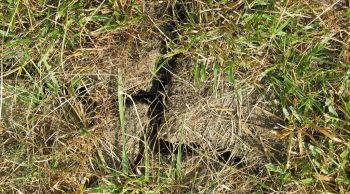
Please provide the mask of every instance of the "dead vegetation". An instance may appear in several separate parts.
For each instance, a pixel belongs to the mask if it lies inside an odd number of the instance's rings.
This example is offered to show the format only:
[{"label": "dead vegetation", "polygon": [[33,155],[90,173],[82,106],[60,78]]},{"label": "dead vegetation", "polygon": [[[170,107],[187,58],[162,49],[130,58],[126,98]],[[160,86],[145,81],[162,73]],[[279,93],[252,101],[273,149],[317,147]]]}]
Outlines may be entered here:
[{"label": "dead vegetation", "polygon": [[[256,1],[151,1],[49,1],[8,1],[0,3],[1,66],[2,92],[0,135],[0,192],[7,193],[247,193],[323,192],[344,193],[349,192],[349,120],[350,116],[349,79],[349,29],[350,13],[348,1]],[[139,152],[139,141],[149,125],[148,108],[146,104],[136,103],[125,107],[125,134],[122,130],[118,94],[123,94],[126,99],[139,90],[148,90],[152,81],[156,76],[155,63],[160,56],[161,40],[165,41],[168,49],[167,58],[181,53],[164,97],[166,104],[162,126],[159,130],[158,136],[181,146],[195,144],[194,153],[188,154],[181,153],[161,154],[146,150],[149,158],[142,164],[146,169],[146,173],[135,173],[131,171],[131,163]],[[234,164],[220,160],[217,156],[230,152],[228,157],[240,159]],[[174,36],[169,35],[164,27],[171,21],[175,22]],[[128,158],[129,171],[124,171],[123,146]],[[174,7],[183,11],[166,12]],[[122,76],[122,83],[117,81]]]}]

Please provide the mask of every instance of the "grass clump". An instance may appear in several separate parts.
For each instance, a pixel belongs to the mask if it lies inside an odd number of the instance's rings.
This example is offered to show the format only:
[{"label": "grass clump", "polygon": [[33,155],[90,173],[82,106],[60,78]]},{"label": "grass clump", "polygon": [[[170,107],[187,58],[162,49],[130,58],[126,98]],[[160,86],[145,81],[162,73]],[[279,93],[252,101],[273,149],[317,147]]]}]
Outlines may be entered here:
[{"label": "grass clump", "polygon": [[[350,91],[349,87],[350,65],[349,6],[347,1],[302,1],[288,0],[276,1],[258,0],[236,1],[215,1],[179,0],[159,2],[123,1],[40,1],[36,2],[8,0],[0,3],[1,66],[2,90],[0,134],[0,162],[0,192],[95,192],[146,192],[150,193],[173,192],[224,192],[227,187],[224,180],[217,180],[202,187],[197,184],[197,179],[209,182],[220,176],[216,174],[203,178],[197,173],[188,180],[185,175],[186,167],[180,151],[171,161],[176,165],[165,167],[160,164],[147,165],[147,177],[133,176],[128,167],[128,158],[125,147],[126,141],[123,94],[129,86],[116,78],[118,69],[127,69],[140,63],[146,58],[142,53],[147,53],[160,44],[153,40],[165,39],[169,51],[168,55],[180,54],[194,62],[190,65],[196,88],[206,88],[218,97],[223,94],[221,82],[231,86],[235,97],[244,98],[242,91],[248,87],[273,98],[284,123],[279,130],[268,129],[284,143],[284,158],[278,163],[271,163],[261,167],[266,170],[266,176],[251,178],[257,185],[252,189],[256,192],[316,192],[347,193],[350,189],[349,137],[350,115]],[[112,128],[123,129],[123,149],[118,148],[119,137],[111,136],[113,140],[107,142],[106,131]],[[176,36],[167,37],[161,26],[170,21],[174,22]],[[167,13],[165,7],[178,7],[183,11]],[[141,66],[138,71],[125,77],[133,80],[143,70]],[[245,178],[253,175],[239,174]],[[236,190],[228,187],[227,192]]]}]

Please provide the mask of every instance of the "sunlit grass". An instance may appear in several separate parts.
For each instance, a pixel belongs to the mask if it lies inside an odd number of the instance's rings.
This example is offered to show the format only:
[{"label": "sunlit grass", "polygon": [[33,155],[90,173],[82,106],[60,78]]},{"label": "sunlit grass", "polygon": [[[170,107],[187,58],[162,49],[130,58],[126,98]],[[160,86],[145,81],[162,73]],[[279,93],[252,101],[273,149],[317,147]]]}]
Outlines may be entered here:
[{"label": "sunlit grass", "polygon": [[[110,40],[119,38],[122,43],[127,35],[142,43],[145,35],[152,34],[156,37],[166,39],[160,28],[166,21],[151,20],[154,26],[143,26],[148,17],[154,17],[147,11],[148,5],[135,1],[33,1],[10,0],[0,2],[1,70],[1,87],[3,91],[0,130],[1,149],[0,174],[4,174],[0,186],[0,192],[16,191],[27,192],[36,190],[44,192],[48,190],[67,192],[75,191],[84,182],[77,177],[69,183],[69,177],[78,175],[71,172],[80,165],[85,165],[86,174],[100,177],[103,182],[90,192],[152,191],[158,192],[171,190],[181,180],[183,155],[179,151],[173,160],[174,164],[167,172],[152,173],[150,160],[146,149],[146,177],[127,177],[130,171],[125,145],[124,100],[121,76],[117,75],[116,93],[119,121],[123,136],[121,159],[122,167],[114,172],[101,170],[97,165],[101,157],[92,150],[99,148],[98,141],[101,132],[93,130],[101,125],[94,120],[104,116],[84,114],[86,109],[78,99],[77,88],[91,82],[93,88],[101,79],[105,66],[99,66],[102,61],[107,61],[115,56],[99,58],[96,53],[107,52]],[[349,139],[350,113],[350,94],[349,83],[350,71],[349,44],[350,8],[342,2],[335,4],[317,1],[303,1],[289,0],[277,1],[259,0],[237,1],[217,1],[175,0],[157,6],[172,6],[184,3],[183,21],[175,21],[177,36],[172,40],[166,40],[170,55],[181,53],[193,61],[194,85],[200,88],[210,79],[214,80],[210,90],[220,96],[220,82],[224,79],[234,87],[237,94],[242,86],[249,85],[276,98],[281,116],[286,122],[283,131],[277,131],[276,135],[282,139],[288,147],[284,163],[265,166],[273,180],[269,182],[261,181],[261,192],[285,192],[290,191],[347,193],[350,189]],[[73,116],[63,113],[71,109],[75,110]],[[89,121],[94,127],[82,129]],[[169,18],[177,20],[174,12]],[[90,58],[91,53],[96,55]]]}]

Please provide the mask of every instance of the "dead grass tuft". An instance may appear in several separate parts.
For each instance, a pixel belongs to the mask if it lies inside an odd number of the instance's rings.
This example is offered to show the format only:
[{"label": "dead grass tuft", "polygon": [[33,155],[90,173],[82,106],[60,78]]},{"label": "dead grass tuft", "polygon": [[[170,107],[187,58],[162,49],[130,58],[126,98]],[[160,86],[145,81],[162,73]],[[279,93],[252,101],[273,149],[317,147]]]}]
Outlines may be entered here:
[{"label": "dead grass tuft", "polygon": [[[350,120],[349,62],[349,23],[350,19],[349,2],[337,0],[307,1],[286,0],[282,1],[253,0],[241,1],[215,1],[181,0],[148,2],[134,1],[42,1],[36,2],[8,0],[0,3],[1,66],[0,175],[0,192],[7,193],[83,193],[126,192],[181,193],[185,192],[200,193],[328,192],[345,193],[349,191],[349,127]],[[128,95],[141,90],[147,91],[154,76],[154,66],[160,54],[161,41],[166,41],[169,56],[180,54],[171,84],[167,87],[167,106],[164,123],[159,136],[173,142],[188,144],[195,143],[199,145],[193,154],[183,155],[179,153],[164,155],[150,152],[148,174],[142,177],[129,172],[123,173],[122,136],[118,103],[118,72],[123,72],[123,92]],[[140,137],[148,126],[147,105],[137,103],[126,108],[126,152],[130,162],[137,155]],[[218,160],[217,155],[229,150],[233,157],[240,157],[243,161],[235,166]],[[168,27],[173,21],[175,30],[170,33]],[[171,13],[166,11],[173,7],[177,8]]]}]

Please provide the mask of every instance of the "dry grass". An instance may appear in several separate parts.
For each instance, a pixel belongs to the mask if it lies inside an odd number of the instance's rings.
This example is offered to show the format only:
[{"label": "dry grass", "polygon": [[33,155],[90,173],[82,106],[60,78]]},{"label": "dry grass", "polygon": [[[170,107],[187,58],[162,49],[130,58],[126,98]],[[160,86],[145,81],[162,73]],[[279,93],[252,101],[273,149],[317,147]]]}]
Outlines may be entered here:
[{"label": "dry grass", "polygon": [[[347,193],[350,189],[349,137],[350,115],[349,66],[350,38],[350,9],[347,1],[334,0],[324,1],[289,0],[281,1],[252,0],[244,1],[211,1],[183,0],[145,2],[141,1],[8,1],[0,2],[1,68],[0,193],[199,193],[311,193]],[[149,154],[148,176],[136,175],[131,172],[123,172],[122,136],[118,103],[118,74],[123,71],[123,92],[130,94],[140,89],[147,90],[153,77],[155,61],[159,54],[161,40],[167,40],[168,56],[181,52],[168,92],[167,110],[165,114],[165,121],[159,135],[170,141],[201,144],[193,155],[184,155],[177,153],[171,155]],[[147,117],[147,105],[136,104],[125,109],[126,152],[131,162],[138,150],[138,141],[149,121]],[[244,162],[241,166],[233,166],[217,160],[218,148],[230,151]],[[182,21],[166,11],[175,5],[182,5]],[[164,26],[171,20],[175,20],[176,36],[170,36]]]}]

